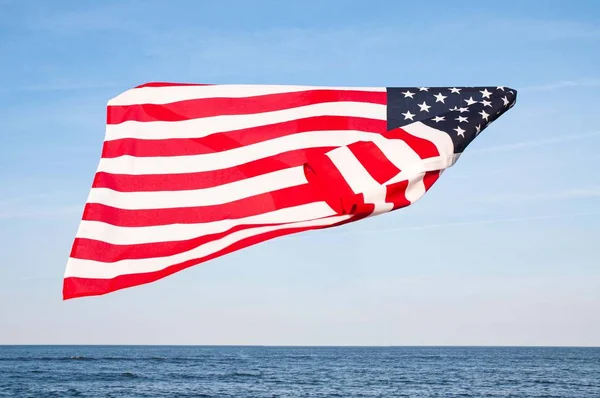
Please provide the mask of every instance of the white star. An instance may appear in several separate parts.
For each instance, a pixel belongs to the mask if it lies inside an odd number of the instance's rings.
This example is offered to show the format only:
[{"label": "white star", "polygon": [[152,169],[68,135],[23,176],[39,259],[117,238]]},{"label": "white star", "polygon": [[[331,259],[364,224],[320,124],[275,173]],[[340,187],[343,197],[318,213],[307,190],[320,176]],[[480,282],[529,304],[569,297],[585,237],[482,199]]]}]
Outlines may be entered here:
[{"label": "white star", "polygon": [[468,104],[466,105],[471,105],[476,103],[478,101],[473,100],[473,99],[471,96],[469,99],[463,100]]},{"label": "white star", "polygon": [[424,87],[421,87],[420,86],[419,91],[428,91],[428,88]]},{"label": "white star", "polygon": [[478,135],[480,133],[481,129],[481,125],[477,125],[476,128],[476,135]]},{"label": "white star", "polygon": [[489,98],[492,93],[488,91],[487,90],[487,89],[482,90],[484,91],[480,91],[482,94],[483,98]]},{"label": "white star", "polygon": [[461,113],[466,112],[468,111],[468,107],[462,107],[457,110]]},{"label": "white star", "polygon": [[453,130],[457,132],[457,135],[464,137],[465,130],[464,130],[459,127],[458,127],[454,129]]},{"label": "white star", "polygon": [[450,111],[457,111],[458,109],[458,107],[456,106],[452,108],[451,107]]},{"label": "white star", "polygon": [[487,106],[491,107],[492,105],[492,103],[491,102],[486,100],[483,100],[479,103],[481,103],[485,106],[483,107]]},{"label": "white star", "polygon": [[459,94],[461,89],[455,87],[450,89],[451,93],[454,93]]},{"label": "white star", "polygon": [[407,113],[402,113],[402,114],[405,118],[406,121],[408,119],[413,120],[414,115],[416,114],[411,114],[410,111],[405,112]]},{"label": "white star", "polygon": [[505,106],[507,106],[509,103],[508,98],[507,100],[506,96],[502,98],[503,101]]},{"label": "white star", "polygon": [[469,118],[460,116],[455,119],[456,120],[460,123],[461,122],[468,122],[467,118],[468,119]]},{"label": "white star", "polygon": [[504,91],[505,87],[501,86],[498,86],[497,89],[498,90]]},{"label": "white star", "polygon": [[444,103],[444,99],[448,97],[446,96],[444,96],[440,93],[439,93],[436,95],[433,96],[436,98],[436,103],[439,102],[440,102]]},{"label": "white star", "polygon": [[480,114],[484,120],[485,119],[487,121],[489,116],[491,115],[487,114],[483,109],[482,112],[477,113]]},{"label": "white star", "polygon": [[407,90],[408,91],[401,93],[404,94],[404,98],[411,97],[409,98],[413,98],[414,93],[411,92]]},{"label": "white star", "polygon": [[445,117],[443,116],[437,116],[434,118],[432,119],[437,123],[441,121],[445,121]]},{"label": "white star", "polygon": [[432,106],[428,106],[424,100],[423,104],[418,104],[418,107],[419,105],[421,111],[429,112],[429,108]]}]

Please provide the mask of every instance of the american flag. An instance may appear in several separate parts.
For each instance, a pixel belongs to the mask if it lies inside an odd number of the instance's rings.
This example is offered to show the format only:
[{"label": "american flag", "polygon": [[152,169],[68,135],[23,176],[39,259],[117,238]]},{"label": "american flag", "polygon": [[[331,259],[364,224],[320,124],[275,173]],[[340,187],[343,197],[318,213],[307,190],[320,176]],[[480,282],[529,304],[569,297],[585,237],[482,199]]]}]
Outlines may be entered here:
[{"label": "american flag", "polygon": [[411,205],[425,194],[445,169],[453,165],[464,150],[481,132],[516,102],[516,91],[506,87],[335,87],[268,85],[218,85],[150,83],[126,91],[108,102],[106,132],[101,157],[65,271],[63,290],[64,299],[103,294],[151,282],[200,263],[276,237],[308,230],[334,227]]}]

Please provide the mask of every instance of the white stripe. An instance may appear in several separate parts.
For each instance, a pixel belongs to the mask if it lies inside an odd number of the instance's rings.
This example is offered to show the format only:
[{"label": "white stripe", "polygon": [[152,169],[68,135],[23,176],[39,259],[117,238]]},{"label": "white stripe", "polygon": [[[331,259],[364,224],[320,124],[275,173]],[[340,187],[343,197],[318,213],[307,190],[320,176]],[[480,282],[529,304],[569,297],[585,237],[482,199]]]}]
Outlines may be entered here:
[{"label": "white stripe", "polygon": [[332,161],[352,190],[357,194],[367,192],[378,189],[381,185],[372,177],[356,157],[348,147],[344,146],[328,152],[327,155]]},{"label": "white stripe", "polygon": [[123,275],[158,271],[185,261],[202,258],[226,248],[231,245],[246,238],[272,231],[315,226],[325,226],[346,220],[351,217],[346,215],[274,226],[260,227],[235,232],[217,240],[209,242],[192,250],[167,257],[145,259],[123,260],[113,263],[106,263],[90,260],[69,258],[64,277],[74,277],[108,279]]},{"label": "white stripe", "polygon": [[324,202],[315,202],[297,206],[280,209],[274,211],[238,219],[226,219],[212,222],[191,224],[174,224],[157,226],[135,227],[128,227],[116,226],[102,222],[82,220],[76,237],[101,241],[112,244],[127,245],[173,241],[183,241],[211,234],[224,232],[236,226],[258,224],[278,224],[303,221],[333,216],[335,212]]},{"label": "white stripe", "polygon": [[127,121],[119,124],[106,126],[106,141],[127,138],[152,139],[185,138],[201,138],[211,134],[267,125],[277,123],[291,121],[303,118],[318,116],[337,116],[358,117],[382,120],[386,120],[386,105],[355,102],[333,102],[331,103],[323,103],[263,113],[238,115],[227,115],[193,119],[174,122],[166,122],[162,121],[150,122]]},{"label": "white stripe", "polygon": [[425,173],[420,173],[413,177],[408,180],[408,185],[405,192],[405,196],[407,200],[411,202],[411,204],[415,202],[421,198],[426,192],[425,186],[423,180]]},{"label": "white stripe", "polygon": [[92,188],[88,199],[88,203],[98,203],[116,208],[133,210],[140,209],[174,208],[217,205],[231,202],[252,196],[270,192],[281,189],[304,184],[308,182],[301,166],[281,170],[213,187],[193,190],[168,191],[121,192],[106,188]]},{"label": "white stripe", "polygon": [[455,154],[452,140],[448,134],[444,132],[430,127],[420,122],[416,122],[402,127],[408,133],[415,136],[432,142],[436,147],[441,155],[409,163],[408,167],[404,167],[397,166],[401,169],[400,173],[385,183],[386,185],[408,180],[409,182],[410,195],[418,199],[424,190],[424,185],[419,180],[419,175],[428,171],[444,170],[454,165],[460,156],[460,154]]},{"label": "white stripe", "polygon": [[430,170],[437,169],[435,170],[449,168],[455,162],[457,158],[454,154],[454,146],[452,140],[448,134],[444,132],[428,126],[420,122],[416,122],[402,127],[402,129],[412,135],[432,142],[438,150],[439,156],[435,161],[439,166],[435,166]]},{"label": "white stripe", "polygon": [[162,104],[186,100],[213,98],[235,98],[256,96],[274,94],[300,92],[310,90],[334,90],[338,91],[347,90],[352,90],[374,92],[386,92],[386,87],[329,87],[307,86],[265,85],[212,85],[208,86],[174,86],[134,88],[127,91],[110,100],[108,105]]},{"label": "white stripe", "polygon": [[404,141],[399,139],[389,139],[382,137],[378,140],[375,143],[389,161],[402,171],[413,165],[420,163],[422,160],[418,154]]},{"label": "white stripe", "polygon": [[[393,207],[393,203],[386,203],[386,196],[387,191],[386,187],[378,183],[371,175],[348,147],[345,146],[331,151],[326,154],[330,158],[352,190],[355,194],[364,193],[364,202],[374,204],[373,215],[390,211]],[[381,138],[378,142],[385,140],[385,138]]]},{"label": "white stripe", "polygon": [[[295,134],[269,140],[225,151],[199,155],[195,155],[164,157],[135,157],[127,155],[114,158],[102,158],[99,163],[98,171],[116,174],[127,174],[132,175],[155,174],[189,173],[216,170],[227,168],[294,150],[323,147],[338,147],[348,145],[357,141],[371,141],[379,143],[386,138],[376,133],[367,133],[354,130],[343,130],[339,131],[319,131]],[[400,169],[410,163],[420,160],[405,143],[401,142],[386,146],[382,150],[388,156],[394,156],[393,160]]]},{"label": "white stripe", "polygon": [[385,186],[381,186],[376,190],[365,193],[364,197],[365,203],[372,203],[374,206],[373,213],[370,215],[373,216],[388,212],[392,210],[394,205],[393,203],[386,202],[387,194],[387,189]]}]

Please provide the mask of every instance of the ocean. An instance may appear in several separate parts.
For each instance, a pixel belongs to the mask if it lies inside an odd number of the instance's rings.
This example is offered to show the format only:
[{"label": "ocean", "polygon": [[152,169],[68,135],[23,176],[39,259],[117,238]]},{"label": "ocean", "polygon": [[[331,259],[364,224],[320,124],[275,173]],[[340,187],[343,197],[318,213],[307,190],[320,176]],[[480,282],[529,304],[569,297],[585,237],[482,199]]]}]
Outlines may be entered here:
[{"label": "ocean", "polygon": [[0,346],[0,397],[283,397],[593,397],[600,398],[600,348],[384,347],[245,347],[199,346]]}]

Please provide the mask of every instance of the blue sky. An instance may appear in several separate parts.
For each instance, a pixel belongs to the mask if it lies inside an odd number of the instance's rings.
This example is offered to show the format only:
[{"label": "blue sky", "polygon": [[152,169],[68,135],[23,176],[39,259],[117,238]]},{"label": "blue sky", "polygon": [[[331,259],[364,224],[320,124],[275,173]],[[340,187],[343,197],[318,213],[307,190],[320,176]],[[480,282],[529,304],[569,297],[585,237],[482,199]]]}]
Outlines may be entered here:
[{"label": "blue sky", "polygon": [[[0,344],[28,343],[396,345],[600,345],[600,255],[600,177],[598,173],[600,62],[600,5],[595,1],[462,2],[460,6],[446,2],[347,1],[172,1],[143,1],[63,2],[0,0],[0,119]],[[62,274],[99,158],[104,132],[106,101],[121,92],[147,81],[365,86],[506,85],[519,90],[518,104],[485,131],[421,201],[406,209],[336,229],[296,235],[264,243],[168,277],[158,282],[95,298],[61,301]]]}]

